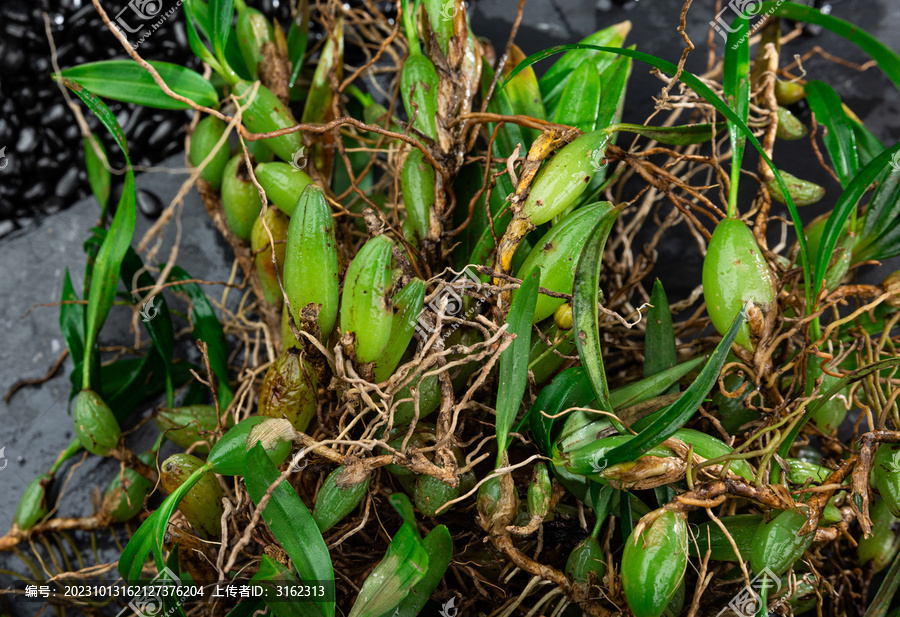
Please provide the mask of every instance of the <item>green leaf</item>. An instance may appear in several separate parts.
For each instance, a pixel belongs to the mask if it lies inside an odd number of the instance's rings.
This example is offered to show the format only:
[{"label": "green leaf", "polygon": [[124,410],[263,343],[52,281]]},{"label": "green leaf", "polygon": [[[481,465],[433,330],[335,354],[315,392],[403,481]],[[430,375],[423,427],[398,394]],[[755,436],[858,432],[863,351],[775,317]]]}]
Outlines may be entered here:
[{"label": "green leaf", "polygon": [[[666,295],[661,283],[658,278],[654,284],[650,300],[651,307],[648,311],[646,318],[647,322],[645,334],[644,364],[643,371],[644,377],[648,377],[673,367],[677,364],[677,352],[672,317]],[[668,392],[678,392],[677,384]]]},{"label": "green leaf", "polygon": [[885,148],[881,141],[866,127],[861,123],[851,114],[847,114],[853,130],[858,148],[860,165],[864,166],[883,152]]},{"label": "green leaf", "polygon": [[592,60],[587,58],[575,69],[562,94],[553,119],[555,123],[575,126],[586,133],[602,127],[597,126],[597,122],[601,103],[601,80]]},{"label": "green leaf", "polygon": [[128,155],[126,142],[120,126],[109,108],[92,93],[79,84],[64,78],[63,83],[80,97],[110,132],[123,151],[127,168],[125,182],[119,204],[109,230],[97,253],[92,270],[85,321],[85,339],[83,363],[82,389],[91,388],[92,356],[98,334],[108,315],[114,301],[121,263],[133,237],[136,219],[136,199],[134,173]]},{"label": "green leaf", "polygon": [[523,282],[512,302],[507,318],[508,332],[515,335],[515,340],[502,352],[499,363],[499,380],[497,396],[496,423],[497,445],[498,449],[497,460],[500,461],[508,446],[509,432],[513,425],[527,386],[528,362],[532,323],[540,280],[540,268],[538,267]]},{"label": "green leaf", "polygon": [[[245,79],[251,79],[250,73],[243,59],[234,29],[230,29],[225,49],[225,56],[226,64],[217,71],[222,78],[232,85],[236,82],[236,76]],[[209,5],[202,0],[185,0],[191,4],[191,12],[201,32],[209,41],[213,40]],[[217,61],[215,66],[220,66]]]},{"label": "green leaf", "polygon": [[550,455],[553,449],[553,443],[559,431],[555,428],[564,424],[566,416],[556,417],[559,413],[568,407],[577,406],[583,406],[595,397],[592,386],[585,367],[570,367],[563,371],[552,380],[550,384],[544,387],[529,412],[531,430],[542,452],[546,455]]},{"label": "green leaf", "polygon": [[330,117],[332,109],[332,101],[335,94],[331,87],[329,75],[334,70],[340,79],[343,70],[344,54],[344,31],[342,19],[336,19],[333,36],[329,36],[323,48],[311,82],[301,121],[305,123],[316,123],[323,122],[326,117]]},{"label": "green leaf", "polygon": [[[62,77],[62,84],[76,94],[95,115],[104,127],[110,132],[117,144],[123,152],[128,158],[128,150],[126,138],[115,116],[105,103],[78,82]],[[54,72],[53,79],[57,81],[57,76]],[[129,166],[129,172],[131,172],[130,165]]]},{"label": "green leaf", "polygon": [[802,430],[808,421],[819,409],[823,405],[839,394],[845,387],[870,375],[885,369],[900,366],[900,358],[892,358],[874,363],[851,372],[840,379],[828,390],[807,407],[803,415],[791,428],[783,440],[778,452],[782,458],[790,457],[790,450]]},{"label": "green leaf", "polygon": [[[218,393],[219,405],[223,411],[227,409],[234,397],[229,384],[227,348],[223,329],[210,302],[197,283],[190,282],[172,287],[174,291],[182,291],[187,294],[191,302],[190,320],[193,325],[193,334],[196,339],[205,342],[208,347],[208,353],[210,365],[218,381]],[[192,279],[181,267],[176,265],[170,271],[170,281],[186,281]]]},{"label": "green leaf", "polygon": [[900,57],[876,38],[866,32],[856,25],[833,16],[825,14],[817,9],[792,2],[767,1],[762,3],[760,10],[761,14],[768,14],[775,17],[781,17],[803,22],[819,25],[835,33],[861,48],[874,60],[889,79],[900,89]]},{"label": "green leaf", "polygon": [[886,169],[879,178],[879,183],[867,208],[862,224],[862,229],[857,237],[853,251],[854,261],[875,260],[885,260],[900,255],[900,226],[896,222],[900,216],[900,173]]},{"label": "green leaf", "polygon": [[827,268],[847,221],[856,207],[858,202],[870,185],[884,170],[889,168],[894,153],[900,151],[900,141],[869,163],[856,175],[840,196],[824,227],[814,268],[814,284],[811,288],[817,292],[823,283]]},{"label": "green leaf", "polygon": [[[614,48],[623,44],[624,40],[631,28],[631,23],[626,21],[600,30],[583,39],[577,46],[557,60],[544,74],[539,81],[540,89],[543,95],[544,104],[548,117],[555,116],[556,107],[564,89],[571,79],[574,71],[584,60],[591,59],[595,64],[597,73],[604,73],[617,57],[608,53],[598,53],[597,46],[604,46]],[[521,62],[506,80],[510,80],[518,70]],[[581,50],[591,50],[586,52]]]},{"label": "green leaf", "polygon": [[[511,156],[517,144],[522,144],[522,151],[526,153],[533,140],[526,128],[513,123],[504,123],[497,132],[497,136],[494,141],[492,151],[494,156],[505,158]],[[489,100],[487,110],[488,112],[503,115],[517,115],[525,110],[516,107],[513,100],[513,96],[504,89],[497,87]],[[486,96],[495,74],[492,68],[486,64],[482,68],[481,89],[482,98]],[[489,134],[493,135],[497,123],[489,123],[485,126]]]},{"label": "green leaf", "polygon": [[[262,517],[291,560],[296,571],[305,582],[329,585],[334,589],[334,574],[330,555],[324,540],[311,514],[301,499],[287,481],[281,481],[273,491],[270,499],[262,513]],[[256,505],[280,476],[278,469],[273,465],[261,444],[257,444],[249,451],[244,468],[244,477],[248,492]],[[335,605],[333,601],[316,601],[327,617],[334,617]]]},{"label": "green leaf", "polygon": [[[150,73],[134,61],[130,60],[112,60],[89,63],[62,70],[62,77],[81,85],[100,97],[162,109],[190,109],[189,105],[168,96],[153,79]],[[185,67],[165,62],[152,61],[148,63],[154,67],[171,90],[201,105],[209,107],[217,105],[218,97],[212,84],[199,74]]]},{"label": "green leaf", "polygon": [[224,53],[230,30],[232,26],[234,15],[234,0],[211,0],[210,10],[212,14],[211,23],[211,38],[213,45],[213,49],[218,60],[223,66],[227,64]]},{"label": "green leaf", "polygon": [[295,17],[292,22],[287,38],[288,48],[288,58],[292,65],[292,70],[289,82],[289,87],[293,88],[303,66],[303,62],[307,49],[309,34],[309,0],[299,0]]},{"label": "green leaf", "polygon": [[[100,206],[105,218],[105,214],[109,200],[111,183],[111,174],[107,166],[106,153],[102,143],[96,134],[92,133],[87,137],[83,138],[83,143],[85,158],[85,164],[88,178],[92,191]],[[103,160],[98,156],[93,147],[92,142],[97,145],[103,156]]]},{"label": "green leaf", "polygon": [[607,238],[619,214],[624,206],[618,206],[602,217],[595,226],[581,254],[576,269],[573,290],[573,317],[576,345],[580,359],[588,374],[600,409],[612,414],[613,409],[609,400],[609,391],[603,363],[598,321],[599,317],[599,279],[603,252]]},{"label": "green leaf", "polygon": [[[783,177],[752,132],[734,111],[701,80],[687,70],[681,70],[680,79],[708,102],[729,121],[735,123],[754,146],[771,170],[779,187],[786,198],[786,203],[794,225],[798,229],[802,229],[803,225]],[[534,63],[561,51],[585,48],[614,53],[639,60],[671,75],[675,75],[679,70],[677,66],[660,58],[631,49],[627,49],[578,44],[557,46],[532,55],[520,62],[510,74],[507,80]],[[800,233],[798,240],[800,251],[800,258],[806,284],[805,294],[808,308],[812,310],[812,291],[809,282],[811,278],[811,265],[805,237]]]},{"label": "green leaf", "polygon": [[267,588],[265,595],[267,599],[265,603],[276,617],[320,617],[322,613],[318,606],[312,602],[294,601],[285,601],[283,597],[279,597],[275,587],[291,587],[303,585],[303,581],[297,577],[285,566],[277,562],[267,555],[262,555],[259,569],[250,581],[275,584],[271,586],[263,585]]},{"label": "green leaf", "polygon": [[144,521],[128,543],[123,551],[118,564],[118,572],[123,579],[129,582],[141,580],[141,573],[144,563],[152,551],[158,571],[163,571],[165,563],[163,559],[163,542],[169,519],[177,506],[186,494],[209,469],[206,465],[198,469],[180,486],[162,502],[158,508]]},{"label": "green leaf", "polygon": [[746,309],[745,305],[709,359],[697,378],[665,412],[660,414],[651,424],[626,443],[612,449],[604,456],[598,457],[597,466],[608,467],[622,462],[634,460],[651,448],[658,445],[672,435],[688,421],[697,410],[717,380],[735,338],[745,319]]},{"label": "green leaf", "polygon": [[65,271],[61,299],[59,324],[65,343],[74,362],[82,361],[84,357],[84,304],[76,303],[80,300],[72,285],[68,266]]},{"label": "green leaf", "polygon": [[[153,343],[162,358],[166,373],[166,379],[167,405],[171,407],[174,403],[174,391],[171,378],[170,367],[174,358],[174,329],[169,309],[164,296],[160,293],[148,299],[142,309],[142,321],[147,329]],[[133,249],[129,247],[123,260],[120,275],[127,290],[152,287],[156,282],[144,267],[143,261]],[[144,292],[137,292],[131,291],[131,298],[132,304],[137,304]]]},{"label": "green leaf", "polygon": [[[220,74],[224,71],[221,66],[212,53],[206,46],[197,31],[195,25],[195,21],[200,24],[200,20],[194,11],[195,0],[185,0],[183,4],[185,15],[185,20],[189,46],[197,58],[209,65],[212,69]],[[205,3],[203,8],[206,9]],[[203,30],[202,24],[200,29]]]},{"label": "green leaf", "polygon": [[453,553],[453,544],[451,534],[445,525],[438,525],[424,539],[422,543],[428,555],[428,567],[423,578],[413,586],[406,598],[401,602],[391,617],[414,617],[418,615],[441,581],[450,563]]},{"label": "green leaf", "polygon": [[708,124],[699,124],[668,127],[658,127],[621,123],[611,125],[606,129],[608,133],[619,132],[628,132],[640,135],[667,145],[691,145],[709,142],[714,136],[714,125]]},{"label": "green leaf", "polygon": [[831,87],[821,81],[810,81],[806,85],[807,100],[819,124],[824,125],[825,131],[822,137],[827,151],[843,188],[846,188],[859,171],[860,163],[855,134],[850,120],[844,111],[840,98]]},{"label": "green leaf", "polygon": [[[892,603],[896,596],[897,591],[900,586],[900,552],[893,559],[891,565],[871,603],[866,610],[864,617],[885,617],[890,609]],[[895,610],[891,615],[894,617],[898,614]]]},{"label": "green leaf", "polygon": [[[743,125],[747,124],[749,116],[750,93],[749,22],[745,16],[741,15],[734,20],[727,38],[723,69],[723,88],[726,99],[741,121]],[[734,216],[737,212],[738,188],[746,138],[739,124],[728,121],[729,140],[732,151],[731,174],[728,209],[729,216]]]},{"label": "green leaf", "polygon": [[[604,69],[600,74],[601,86],[601,101],[596,125],[598,129],[621,121],[628,81],[631,74],[632,62],[631,58],[625,57],[617,57],[609,67]],[[634,45],[629,48],[634,50]]]},{"label": "green leaf", "polygon": [[366,579],[348,617],[380,617],[392,612],[424,577],[429,567],[429,555],[423,544],[416,527],[414,515],[409,498],[400,492],[390,496],[391,503],[405,520],[392,540],[382,561],[377,565]]},{"label": "green leaf", "polygon": [[663,394],[690,372],[696,369],[707,360],[707,356],[699,356],[662,371],[633,383],[618,388],[610,393],[610,399],[613,409],[617,410],[649,400]]}]

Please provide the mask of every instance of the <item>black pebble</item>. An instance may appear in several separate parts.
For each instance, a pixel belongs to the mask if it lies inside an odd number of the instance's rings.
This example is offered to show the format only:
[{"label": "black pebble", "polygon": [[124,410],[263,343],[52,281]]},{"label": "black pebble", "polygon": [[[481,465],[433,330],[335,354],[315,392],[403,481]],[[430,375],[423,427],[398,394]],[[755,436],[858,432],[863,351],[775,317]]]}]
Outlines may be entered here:
[{"label": "black pebble", "polygon": [[29,126],[21,130],[16,145],[16,151],[21,154],[28,154],[35,150],[38,144],[37,132],[34,127]]},{"label": "black pebble", "polygon": [[147,146],[151,149],[157,148],[163,145],[163,143],[172,137],[175,127],[173,120],[166,120],[159,124],[147,140]]},{"label": "black pebble", "polygon": [[161,200],[156,194],[144,189],[138,189],[136,195],[137,206],[143,214],[149,218],[154,219],[159,217],[163,210],[163,205]]},{"label": "black pebble", "polygon": [[73,194],[77,185],[79,167],[72,164],[56,184],[55,193],[56,196],[62,198],[68,197]]},{"label": "black pebble", "polygon": [[43,198],[49,193],[49,187],[45,181],[38,181],[31,185],[25,192],[23,196],[26,203],[22,205],[31,206],[37,205],[34,202]]},{"label": "black pebble", "polygon": [[69,114],[66,105],[60,101],[49,108],[46,112],[43,118],[43,122],[47,126],[55,128],[60,128],[69,123],[72,119]]}]

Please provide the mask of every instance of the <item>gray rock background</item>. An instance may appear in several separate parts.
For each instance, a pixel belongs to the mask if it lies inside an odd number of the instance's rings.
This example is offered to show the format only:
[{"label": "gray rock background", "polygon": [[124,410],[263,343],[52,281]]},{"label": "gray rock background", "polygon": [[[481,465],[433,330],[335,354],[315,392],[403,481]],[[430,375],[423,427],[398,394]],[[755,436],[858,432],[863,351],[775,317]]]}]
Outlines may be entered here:
[{"label": "gray rock background", "polygon": [[[81,247],[100,211],[92,198],[0,241],[0,324],[3,334],[0,349],[0,391],[5,392],[17,379],[43,377],[65,347],[58,326],[59,307],[36,305],[58,302],[65,269],[69,268],[75,288],[81,290],[85,258]],[[55,376],[40,386],[20,389],[9,402],[0,404],[0,513],[0,532],[10,528],[24,486],[37,474],[45,471],[74,435],[68,410],[70,359],[66,359]],[[641,0],[624,8],[604,0],[591,1],[561,0],[547,1],[528,0],[517,42],[529,54],[560,43],[573,43],[600,28],[629,18],[634,26],[628,40],[642,50],[676,62],[683,47],[676,30],[682,2],[675,0]],[[900,139],[900,94],[876,67],[860,74],[815,56],[804,65],[811,76],[828,82],[886,145]],[[184,201],[182,250],[178,261],[194,276],[212,280],[228,279],[231,252],[218,236],[195,192],[191,192]],[[843,0],[833,4],[833,14],[859,25],[894,48],[899,50],[900,4],[893,0]],[[117,464],[90,456],[74,473],[59,510],[67,516],[91,514],[90,493],[96,487],[103,488],[118,469]],[[656,272],[673,297],[684,297],[699,276],[685,276],[686,269],[699,273],[700,257],[690,241],[683,243],[674,238],[666,243],[670,254],[661,254]],[[840,191],[838,186],[809,155],[807,142],[779,143],[775,162],[795,175],[820,182],[828,189],[827,198],[814,209],[803,211],[810,218],[832,206]],[[518,3],[513,0],[479,0],[470,8],[475,32],[491,40],[498,51],[504,47]],[[641,123],[648,116],[661,84],[643,65],[635,65],[624,120]],[[697,46],[686,67],[702,73],[706,65],[705,39],[709,21],[715,18],[713,0],[696,0],[688,16],[688,33]],[[783,57],[817,45],[852,62],[865,62],[864,53],[827,31],[820,36],[796,42],[783,50]],[[150,189],[168,205],[185,176],[171,170],[140,174],[137,187]],[[101,341],[133,341],[127,311],[116,307],[101,334]],[[12,579],[1,570],[24,571],[24,563],[8,553],[0,555],[0,589],[9,586]],[[113,562],[117,558],[106,532],[98,534],[101,561]],[[165,260],[175,230],[171,224],[158,258]],[[37,604],[12,607],[14,614],[34,614]],[[139,214],[137,239],[152,223]],[[183,168],[181,157],[166,160],[164,168]],[[222,286],[207,289],[212,298],[221,298]],[[73,463],[66,463],[57,477],[65,478]],[[547,59],[536,68],[541,72],[553,62]],[[74,539],[86,539],[85,534],[73,534]]]}]

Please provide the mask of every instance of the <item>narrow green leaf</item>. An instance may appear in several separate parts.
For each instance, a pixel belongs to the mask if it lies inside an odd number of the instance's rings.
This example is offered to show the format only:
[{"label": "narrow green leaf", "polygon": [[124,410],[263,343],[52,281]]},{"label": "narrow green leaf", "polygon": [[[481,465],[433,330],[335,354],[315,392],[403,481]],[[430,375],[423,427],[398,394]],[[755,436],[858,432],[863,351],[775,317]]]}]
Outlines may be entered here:
[{"label": "narrow green leaf", "polygon": [[[625,21],[600,30],[586,37],[579,43],[580,47],[574,47],[554,63],[539,80],[540,89],[543,95],[545,109],[549,117],[555,116],[556,108],[563,91],[572,78],[573,72],[586,59],[593,60],[597,73],[604,73],[614,62],[617,56],[607,53],[598,53],[597,45],[612,48],[622,45],[631,28],[631,22]],[[506,79],[511,79],[512,75]],[[582,50],[591,50],[586,52]]]},{"label": "narrow green leaf", "polygon": [[895,224],[900,216],[900,174],[891,168],[881,174],[878,185],[867,208],[862,224],[862,229],[856,240],[853,252],[854,261],[875,260],[885,260],[900,255],[900,225]]},{"label": "narrow green leaf", "polygon": [[[796,229],[802,229],[803,225],[783,177],[752,132],[734,111],[701,80],[687,70],[681,70],[680,79],[708,102],[729,121],[735,123],[757,150],[771,170],[780,189],[786,196],[786,204]],[[534,63],[561,51],[585,48],[614,53],[639,60],[671,75],[675,75],[679,70],[677,66],[660,58],[631,49],[627,49],[578,44],[579,45],[562,45],[533,54],[518,64],[507,80]],[[800,251],[800,258],[806,284],[805,293],[808,307],[812,310],[812,292],[809,283],[811,279],[811,265],[805,237],[801,233],[798,239]]]},{"label": "narrow green leaf", "polygon": [[[225,55],[226,65],[216,70],[229,83],[233,83],[235,72],[240,79],[251,79],[250,72],[245,63],[238,44],[236,33],[234,29],[230,29],[225,49]],[[185,4],[190,3],[192,14],[200,31],[209,41],[213,40],[209,5],[202,0],[186,0]],[[213,67],[220,65],[217,61]]]},{"label": "narrow green leaf", "polygon": [[634,498],[629,491],[623,491],[619,503],[619,507],[620,525],[622,537],[627,538],[630,536],[634,526],[632,510],[632,498]]},{"label": "narrow green leaf", "polygon": [[855,118],[852,114],[847,114],[853,130],[858,148],[860,165],[864,166],[883,152],[885,148],[882,142],[866,127]]},{"label": "narrow green leaf", "polygon": [[[261,600],[250,599],[239,603],[230,611],[226,615],[226,617],[253,617],[265,609],[265,603]],[[268,556],[263,556],[263,559],[268,559]]]},{"label": "narrow green leaf", "polygon": [[209,6],[211,14],[211,38],[215,54],[223,68],[227,65],[227,61],[225,57],[225,49],[234,16],[234,0],[212,0]]},{"label": "narrow green leaf", "polygon": [[70,274],[66,267],[61,295],[60,316],[59,321],[60,329],[70,355],[74,362],[81,362],[84,357],[84,305],[74,303],[80,300],[72,285]]},{"label": "narrow green leaf", "polygon": [[124,580],[129,582],[141,580],[141,572],[145,561],[152,551],[159,572],[163,570],[165,563],[163,559],[163,541],[169,519],[184,496],[209,469],[206,465],[198,469],[180,486],[162,502],[158,508],[144,521],[128,543],[123,551],[118,564],[118,572]]},{"label": "narrow green leaf", "polygon": [[[90,91],[79,83],[64,77],[62,79],[62,84],[76,94],[95,115],[104,127],[110,132],[117,144],[126,156],[128,156],[128,150],[126,138],[115,116],[104,102],[102,101]],[[57,80],[56,74],[54,74],[52,79]],[[129,174],[131,171],[129,164]]]},{"label": "narrow green leaf", "polygon": [[527,384],[528,360],[532,322],[540,280],[540,268],[536,268],[523,282],[512,303],[507,318],[508,332],[516,337],[501,355],[499,363],[499,380],[497,397],[496,426],[498,454],[496,459],[500,460],[508,447],[509,432],[514,424]]},{"label": "narrow green leaf", "polygon": [[709,142],[714,136],[713,124],[699,124],[668,127],[658,127],[621,123],[611,125],[606,129],[608,133],[621,132],[628,132],[640,135],[667,145],[691,145]]},{"label": "narrow green leaf", "polygon": [[866,32],[856,25],[833,16],[823,13],[818,9],[792,2],[774,1],[770,0],[762,3],[759,10],[763,14],[819,25],[835,33],[861,48],[876,62],[887,77],[900,89],[900,56],[876,38]]},{"label": "narrow green leaf", "polygon": [[391,617],[416,617],[420,612],[439,584],[449,566],[453,553],[453,544],[451,534],[445,525],[438,525],[424,538],[422,543],[429,557],[428,568],[423,578],[413,586],[406,598],[401,602]]},{"label": "narrow green leaf", "polygon": [[[505,158],[511,155],[517,144],[522,144],[522,151],[526,153],[533,140],[530,134],[525,128],[513,123],[504,123],[499,130],[493,144],[493,152],[494,156]],[[488,112],[503,115],[516,115],[525,111],[516,107],[511,94],[504,89],[497,87],[489,100],[487,110]],[[485,65],[482,70],[481,89],[482,98],[486,96],[495,74],[491,66]],[[486,127],[489,134],[493,135],[497,123],[488,123]]]},{"label": "narrow green leaf", "polygon": [[[750,76],[749,51],[749,23],[747,18],[741,14],[734,21],[727,38],[723,69],[723,87],[726,100],[745,126],[748,121],[749,116]],[[737,214],[737,204],[738,188],[746,138],[739,125],[729,121],[728,126],[730,146],[732,150],[731,167],[731,178],[728,208],[729,217]]]},{"label": "narrow green leaf", "polygon": [[697,368],[707,360],[707,356],[699,356],[662,371],[633,383],[618,388],[610,393],[610,402],[615,410],[631,406],[651,399],[663,394],[684,377]]},{"label": "narrow green leaf", "polygon": [[[63,70],[61,74],[64,78],[81,85],[100,97],[162,109],[190,109],[189,105],[168,96],[156,83],[150,73],[131,59],[101,61],[83,64]],[[199,74],[185,67],[165,62],[152,61],[148,63],[154,67],[171,90],[201,105],[210,107],[217,105],[218,97],[213,85]]]},{"label": "narrow green leaf", "polygon": [[[897,553],[893,559],[891,565],[871,603],[866,610],[864,617],[885,617],[888,613],[893,602],[900,587],[900,553]],[[898,613],[895,611],[891,615],[895,617]]]},{"label": "narrow green leaf", "polygon": [[892,358],[874,363],[851,372],[840,379],[828,390],[807,407],[802,417],[792,427],[781,443],[778,453],[783,458],[789,458],[790,450],[802,430],[808,421],[819,409],[823,405],[841,392],[845,387],[870,375],[885,369],[900,366],[900,358]]},{"label": "narrow green leaf", "polygon": [[831,214],[825,224],[814,269],[814,284],[811,288],[817,292],[823,283],[827,268],[847,221],[856,207],[858,202],[870,185],[884,170],[889,168],[894,153],[900,151],[900,141],[869,163],[857,174],[840,196]]},{"label": "narrow green leaf", "polygon": [[394,611],[407,596],[415,585],[423,579],[429,567],[429,555],[423,544],[416,528],[414,514],[408,497],[401,493],[396,493],[390,497],[391,503],[404,518],[404,522],[392,540],[383,560],[376,566],[366,579],[348,617],[381,617]]},{"label": "narrow green leaf", "polygon": [[331,87],[329,75],[334,70],[340,78],[342,74],[344,58],[344,36],[343,19],[338,19],[335,23],[334,35],[329,37],[324,46],[311,83],[301,119],[302,123],[312,123],[323,122],[326,117],[330,117],[332,109],[332,101],[335,94]]},{"label": "narrow green leaf", "polygon": [[611,450],[604,456],[598,457],[597,465],[605,468],[622,462],[634,460],[649,449],[658,445],[672,435],[688,421],[697,410],[716,382],[736,336],[745,319],[746,305],[738,315],[730,328],[718,345],[697,378],[668,409],[631,440]]},{"label": "narrow green leaf", "polygon": [[[102,213],[106,212],[109,199],[111,183],[111,175],[107,165],[105,147],[95,134],[91,133],[89,137],[83,138],[86,171],[92,191],[100,206]],[[102,160],[94,150],[92,143],[98,147],[103,156]]]},{"label": "narrow green leaf", "polygon": [[601,103],[601,80],[592,60],[587,58],[577,67],[562,94],[554,116],[553,122],[574,126],[586,133],[602,127],[597,126],[597,122]]},{"label": "narrow green leaf", "polygon": [[[654,284],[650,300],[651,307],[646,316],[647,324],[645,334],[644,364],[643,371],[644,377],[648,377],[673,367],[677,364],[677,352],[671,311],[661,282],[657,279]],[[667,392],[678,392],[677,384]]]},{"label": "narrow green leaf", "polygon": [[[632,61],[629,57],[619,56],[611,64],[600,72],[601,90],[601,101],[596,124],[598,129],[621,121],[627,87],[631,75]],[[634,46],[628,48],[633,50]]]},{"label": "narrow green leaf", "polygon": [[843,188],[846,188],[859,171],[860,163],[855,134],[850,120],[844,111],[840,98],[833,88],[820,81],[810,81],[806,85],[807,100],[816,118],[817,122],[825,127],[823,139],[827,151]]},{"label": "narrow green leaf", "polygon": [[98,334],[113,304],[122,260],[134,234],[136,218],[136,199],[134,173],[129,159],[124,135],[115,117],[106,105],[93,94],[82,86],[64,78],[63,83],[80,97],[109,131],[122,149],[126,160],[127,169],[124,188],[110,228],[97,253],[92,270],[85,321],[85,338],[82,381],[82,389],[91,388],[92,356]]},{"label": "narrow green leaf", "polygon": [[599,279],[603,252],[607,238],[619,214],[624,206],[618,206],[602,217],[595,226],[580,256],[576,270],[573,289],[573,316],[576,345],[580,359],[588,374],[600,409],[609,413],[613,412],[609,397],[608,385],[603,364],[598,321],[599,317]]},{"label": "narrow green leaf", "polygon": [[[262,514],[263,519],[290,558],[297,573],[306,582],[316,581],[334,588],[334,574],[330,555],[324,540],[311,514],[301,499],[287,481],[282,481],[274,490]],[[258,443],[249,451],[244,468],[245,484],[253,502],[258,505],[262,498],[279,477],[280,473],[270,460],[264,448]],[[316,602],[327,617],[335,617],[335,604],[333,600]]]},{"label": "narrow green leaf", "polygon": [[[141,312],[142,321],[147,329],[153,343],[163,360],[166,373],[167,406],[174,405],[174,392],[171,376],[170,369],[174,356],[174,329],[168,305],[164,296],[160,293],[150,298],[144,305]],[[144,267],[144,263],[136,251],[129,247],[123,260],[120,275],[127,290],[152,287],[156,282]],[[144,292],[130,292],[132,304],[137,304]]]},{"label": "narrow green leaf", "polygon": [[[227,409],[233,398],[233,394],[229,384],[227,348],[223,329],[210,302],[197,283],[185,283],[173,287],[173,291],[182,291],[187,294],[191,302],[190,320],[193,325],[193,333],[195,338],[207,343],[210,365],[218,381],[218,393],[219,405],[223,411]],[[170,280],[177,281],[186,281],[192,279],[181,267],[176,265],[172,269],[170,273]]]},{"label": "narrow green leaf", "polygon": [[546,386],[542,390],[528,414],[530,419],[530,428],[542,452],[546,455],[550,455],[553,449],[553,443],[558,433],[557,427],[561,427],[564,423],[566,416],[553,418],[569,406],[583,406],[596,396],[585,368],[580,366],[568,368],[558,375]]},{"label": "narrow green leaf", "polygon": [[276,587],[291,587],[303,585],[303,581],[297,577],[285,566],[279,563],[267,555],[262,555],[260,567],[256,574],[252,577],[251,582],[270,583],[274,585],[266,585],[265,603],[276,617],[320,617],[322,613],[318,606],[312,602],[296,601],[286,601],[284,596],[279,596]]},{"label": "narrow green leaf", "polygon": [[310,10],[309,9],[309,0],[299,0],[295,17],[292,22],[287,38],[288,46],[288,57],[292,65],[292,70],[288,87],[293,88],[295,84],[303,65],[308,43]]},{"label": "narrow green leaf", "polygon": [[[193,8],[196,4],[196,0],[185,0],[183,3],[186,27],[189,45],[191,49],[197,58],[209,65],[212,69],[221,74],[223,70],[211,51],[207,47],[199,35],[195,26],[195,21],[200,25],[200,20],[195,13]],[[203,30],[202,24],[200,29]],[[203,4],[204,8],[207,6]]]}]

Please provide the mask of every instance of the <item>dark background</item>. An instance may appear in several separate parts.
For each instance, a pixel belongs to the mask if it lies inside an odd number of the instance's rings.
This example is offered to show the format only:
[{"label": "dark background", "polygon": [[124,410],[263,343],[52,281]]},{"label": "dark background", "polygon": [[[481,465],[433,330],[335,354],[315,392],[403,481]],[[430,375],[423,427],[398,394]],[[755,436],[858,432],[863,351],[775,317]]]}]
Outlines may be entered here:
[{"label": "dark background", "polygon": [[[41,22],[35,22],[34,8],[46,8],[54,17],[54,36],[67,55],[63,67],[87,60],[124,55],[111,36],[99,29],[88,1],[30,2],[0,0],[0,148],[7,146],[8,167],[0,172],[0,295],[0,388],[4,393],[16,380],[44,376],[64,348],[58,325],[58,306],[30,308],[59,300],[64,271],[69,267],[75,288],[82,289],[84,262],[81,246],[98,215],[97,204],[78,180],[82,167],[79,139],[64,139],[72,120],[68,109],[57,110],[63,98],[48,80],[47,45]],[[3,531],[10,527],[21,492],[35,475],[46,470],[73,435],[67,408],[72,361],[67,358],[54,377],[39,387],[23,388],[0,408],[0,526]],[[562,43],[573,43],[598,29],[629,18],[634,26],[626,42],[636,43],[639,50],[676,62],[684,45],[676,30],[682,4],[680,0],[643,0],[627,2],[558,0],[554,2],[528,0],[516,42],[528,54]],[[135,238],[139,238],[183,183],[183,127],[189,117],[181,112],[159,114],[118,106],[117,112],[140,164],[163,168],[138,177],[142,206]],[[810,78],[827,82],[887,146],[900,139],[900,95],[876,66],[860,73],[816,57],[804,64]],[[212,280],[227,280],[231,260],[194,192],[185,201],[182,223],[185,231],[179,260],[196,276]],[[854,22],[896,50],[900,48],[900,4],[894,0],[841,0],[830,3],[832,15]],[[673,301],[686,296],[699,279],[701,258],[692,239],[669,235],[660,247],[661,254],[654,274],[662,279]],[[782,169],[826,186],[826,198],[817,206],[801,211],[805,220],[831,208],[841,191],[838,183],[822,170],[806,142],[777,142],[775,161]],[[90,494],[94,487],[104,488],[119,466],[92,456],[76,471],[59,508],[62,515],[73,516],[92,514]],[[518,5],[512,0],[479,0],[470,6],[474,32],[503,49]],[[649,74],[649,67],[635,64],[623,120],[641,124],[649,114],[662,82]],[[151,58],[184,63],[183,18],[179,11],[140,48]],[[687,32],[697,47],[688,60],[687,69],[702,73],[706,68],[706,33],[715,15],[713,0],[695,0],[688,15]],[[782,59],[819,45],[832,54],[858,64],[868,60],[861,51],[828,32],[810,34],[782,49]],[[134,339],[123,311],[114,311],[101,336],[105,342]],[[87,563],[113,562],[118,558],[107,532],[97,534],[101,552]],[[0,570],[24,571],[24,563],[9,553],[0,555]],[[37,604],[14,606],[14,614],[35,614]],[[270,0],[264,8],[271,14],[283,14],[286,7]],[[111,13],[125,5],[121,1],[103,3]],[[11,578],[0,571],[0,589],[11,584]],[[56,477],[64,480],[73,463],[68,462]],[[159,256],[163,261],[172,238],[170,233]],[[221,286],[207,290],[214,299],[221,298]],[[798,107],[801,120],[810,125],[809,113]],[[755,153],[748,147],[748,164],[755,165]],[[149,444],[129,442],[136,451]],[[535,66],[541,73],[553,60]],[[118,528],[118,539],[124,543],[126,535]],[[76,540],[87,540],[85,534],[72,534]],[[44,184],[43,195],[33,187]]]}]

